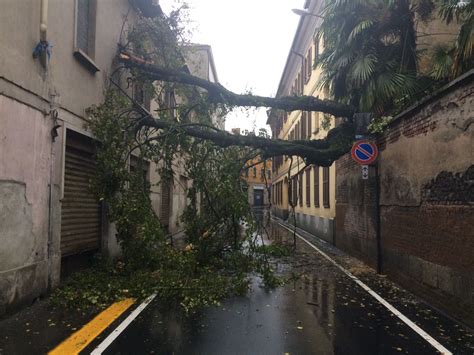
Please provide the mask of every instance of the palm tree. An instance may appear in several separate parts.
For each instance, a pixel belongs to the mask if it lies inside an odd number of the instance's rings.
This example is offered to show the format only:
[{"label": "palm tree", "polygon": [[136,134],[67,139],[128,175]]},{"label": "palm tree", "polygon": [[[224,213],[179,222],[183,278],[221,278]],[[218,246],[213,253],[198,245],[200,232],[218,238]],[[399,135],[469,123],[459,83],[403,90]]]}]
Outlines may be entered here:
[{"label": "palm tree", "polygon": [[324,19],[317,35],[323,40],[325,49],[316,62],[323,69],[319,85],[337,100],[351,104],[363,111],[371,111],[380,116],[400,104],[404,100],[420,89],[417,79],[417,64],[416,33],[414,19],[416,11],[425,12],[419,17],[424,18],[433,6],[432,0],[420,0],[416,2],[408,0],[335,0],[327,2],[322,14]]},{"label": "palm tree", "polygon": [[444,45],[435,46],[433,50],[433,65],[432,76],[436,79],[451,79],[474,67],[474,3],[469,0],[438,0],[439,4],[439,14],[446,23],[450,24],[457,20],[460,26],[456,41],[452,46]]}]

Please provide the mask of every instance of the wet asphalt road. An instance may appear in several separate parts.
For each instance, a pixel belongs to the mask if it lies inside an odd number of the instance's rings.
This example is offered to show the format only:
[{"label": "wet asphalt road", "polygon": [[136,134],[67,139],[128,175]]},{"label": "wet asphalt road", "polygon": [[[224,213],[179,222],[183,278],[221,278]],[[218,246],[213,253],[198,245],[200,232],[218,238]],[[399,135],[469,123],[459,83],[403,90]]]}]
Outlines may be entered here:
[{"label": "wet asphalt road", "polygon": [[[274,265],[281,275],[298,274],[296,279],[275,290],[266,290],[260,286],[259,278],[253,277],[249,295],[228,300],[218,307],[212,307],[191,317],[160,311],[158,301],[154,301],[106,350],[105,354],[401,354],[437,354],[434,348],[338,269],[298,239],[296,255]],[[385,279],[378,276],[355,261],[324,245],[319,245],[345,266],[360,271],[362,277],[398,308],[422,327],[427,326],[435,338],[455,354],[474,354],[472,334],[454,322],[444,317]],[[273,224],[272,239],[291,239],[288,232]],[[84,352],[92,350],[97,345],[97,341]]]},{"label": "wet asphalt road", "polygon": [[[106,354],[437,354],[436,350],[335,266],[302,241],[298,239],[296,254],[274,263],[275,268],[281,276],[293,276],[292,280],[282,287],[272,290],[263,289],[257,277],[253,277],[249,294],[245,297],[237,297],[224,301],[220,307],[211,307],[198,314],[187,317],[175,311],[162,311],[158,300],[153,301],[106,350]],[[302,231],[301,234],[350,271],[433,337],[454,354],[474,354],[474,333],[460,324],[444,316],[385,278],[377,275],[363,264]],[[0,354],[42,354],[53,348],[91,318],[94,314],[75,314],[71,311],[52,309],[46,299],[12,316],[0,321]],[[291,242],[292,238],[288,231],[272,223],[269,229],[270,240]],[[127,316],[128,311],[80,354],[88,354]]]}]

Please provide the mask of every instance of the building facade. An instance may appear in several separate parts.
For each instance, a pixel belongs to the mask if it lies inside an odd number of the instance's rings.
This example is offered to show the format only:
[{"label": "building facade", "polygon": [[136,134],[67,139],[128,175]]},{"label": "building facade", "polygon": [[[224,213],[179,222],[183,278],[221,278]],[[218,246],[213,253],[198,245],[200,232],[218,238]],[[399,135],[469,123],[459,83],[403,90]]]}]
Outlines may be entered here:
[{"label": "building facade", "polygon": [[[60,1],[8,0],[0,14],[0,98],[0,314],[16,306],[30,302],[59,284],[59,280],[97,251],[113,258],[121,253],[113,225],[107,220],[105,207],[90,193],[89,182],[95,173],[94,138],[86,129],[88,107],[101,104],[112,79],[126,90],[129,83],[124,78],[116,77],[118,43],[124,43],[128,26],[132,26],[141,16],[154,17],[163,14],[154,0],[120,0],[112,1],[82,0]],[[151,197],[153,206],[171,234],[180,231],[179,216],[187,202],[186,193],[191,183],[179,167],[173,181],[168,184],[160,184],[160,177],[151,161],[144,172],[152,185]],[[217,80],[212,55],[204,65],[213,68],[215,72],[200,76]],[[140,102],[139,89],[132,87],[127,90],[132,97]],[[130,157],[130,169],[137,168],[136,158]]]},{"label": "building facade", "polygon": [[[273,213],[280,218],[287,219],[294,209],[296,221],[299,226],[330,242],[334,240],[335,196],[335,165],[328,167],[306,166],[301,158],[282,156],[273,159],[273,179],[274,203],[272,209]],[[317,84],[321,69],[314,69],[318,55],[323,48],[323,44],[316,38],[316,32],[321,22],[321,18],[314,16],[302,16],[299,22],[278,87],[277,97],[283,96],[302,95],[314,96],[322,99],[327,98],[326,93],[319,89]],[[298,140],[321,139],[325,137],[330,129],[338,123],[334,117],[317,112],[296,111],[284,113],[280,111],[270,110],[267,123],[271,126],[273,139]],[[305,10],[313,14],[321,13],[323,4],[322,0],[305,1]]]},{"label": "building facade", "polygon": [[246,184],[249,205],[257,208],[261,208],[270,206],[270,200],[272,195],[271,191],[272,185],[272,163],[270,159],[265,162],[261,162],[260,156],[247,162],[242,177],[245,180]]}]

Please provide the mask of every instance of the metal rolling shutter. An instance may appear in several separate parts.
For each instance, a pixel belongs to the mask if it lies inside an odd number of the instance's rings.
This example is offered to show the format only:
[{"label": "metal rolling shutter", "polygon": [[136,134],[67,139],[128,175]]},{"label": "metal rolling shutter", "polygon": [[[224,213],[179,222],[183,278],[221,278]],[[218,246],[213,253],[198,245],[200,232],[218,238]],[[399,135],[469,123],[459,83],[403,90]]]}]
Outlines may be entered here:
[{"label": "metal rolling shutter", "polygon": [[90,250],[98,249],[100,245],[101,227],[101,209],[99,203],[89,189],[90,181],[93,177],[95,173],[95,166],[93,146],[92,140],[86,137],[68,130],[66,141],[64,187],[64,197],[62,201],[61,224],[61,253],[62,257]]}]

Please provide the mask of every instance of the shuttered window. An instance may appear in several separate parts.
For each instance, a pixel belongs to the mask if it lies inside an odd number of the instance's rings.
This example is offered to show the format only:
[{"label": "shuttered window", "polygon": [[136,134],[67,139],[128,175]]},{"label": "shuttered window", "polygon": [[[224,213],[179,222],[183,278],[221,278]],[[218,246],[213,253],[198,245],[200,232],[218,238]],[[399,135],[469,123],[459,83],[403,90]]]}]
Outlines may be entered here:
[{"label": "shuttered window", "polygon": [[299,204],[301,208],[303,205],[303,172],[302,172],[300,173],[299,174],[298,181],[299,183],[298,188],[299,186],[298,193]]},{"label": "shuttered window", "polygon": [[312,48],[309,48],[306,59],[307,67],[306,65],[307,71],[307,82],[308,82],[311,76],[312,72],[312,65],[313,67],[312,58]]},{"label": "shuttered window", "polygon": [[303,86],[307,83],[308,79],[307,72],[308,64],[306,56],[303,60],[302,76],[303,82]]},{"label": "shuttered window", "polygon": [[301,135],[302,139],[307,139],[307,112],[305,111],[302,112],[301,127]]},{"label": "shuttered window", "polygon": [[319,54],[320,41],[318,36],[315,36],[314,39],[315,54],[315,58],[314,59],[315,63],[317,62]]},{"label": "shuttered window", "polygon": [[311,198],[310,189],[311,191],[310,178],[310,172],[311,172],[310,168],[308,168],[305,173],[306,185],[306,206],[309,207],[310,207]]},{"label": "shuttered window", "polygon": [[330,168],[328,167],[324,167],[323,170],[323,205],[326,209],[330,207],[329,195],[330,183],[329,185],[330,177]]},{"label": "shuttered window", "polygon": [[319,207],[320,205],[319,182],[319,166],[315,166],[313,167],[314,177],[314,203],[315,207]]},{"label": "shuttered window", "polygon": [[312,122],[313,114],[312,112],[308,112],[307,114],[308,124],[308,139],[311,139],[312,135]]},{"label": "shuttered window", "polygon": [[303,91],[303,82],[301,76],[301,70],[298,75],[297,81],[298,85],[298,94],[301,95]]},{"label": "shuttered window", "polygon": [[293,206],[296,206],[298,201],[298,180],[297,176],[294,176],[291,181],[292,187],[292,202]]}]

